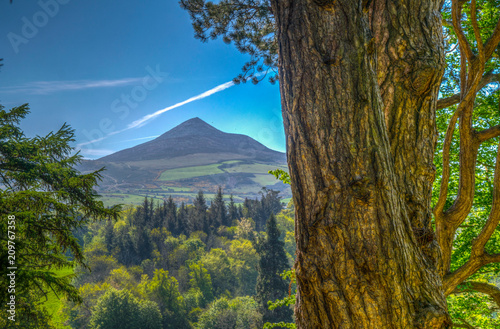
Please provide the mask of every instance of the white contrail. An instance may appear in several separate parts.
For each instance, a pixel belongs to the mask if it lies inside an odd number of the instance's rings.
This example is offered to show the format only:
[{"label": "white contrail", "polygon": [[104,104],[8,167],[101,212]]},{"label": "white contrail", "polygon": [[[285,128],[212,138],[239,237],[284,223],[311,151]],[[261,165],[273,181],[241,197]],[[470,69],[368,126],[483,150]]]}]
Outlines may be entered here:
[{"label": "white contrail", "polygon": [[62,91],[75,90],[80,90],[94,88],[105,88],[118,87],[140,83],[144,78],[123,78],[125,79],[107,80],[81,80],[59,81],[36,81],[17,86],[5,87],[0,87],[0,92],[15,93],[42,94],[48,94]]},{"label": "white contrail", "polygon": [[179,107],[192,102],[198,100],[205,98],[231,87],[235,85],[234,81],[230,81],[220,85],[203,93],[168,107],[145,116],[140,119],[135,121],[128,125],[126,129],[122,130],[122,131],[130,129],[135,128],[141,127],[149,121],[162,114],[168,111]]},{"label": "white contrail", "polygon": [[205,98],[229,88],[235,85],[234,81],[230,81],[215,87],[196,96],[190,98],[184,101],[180,102],[168,107],[157,111],[151,114],[146,115],[139,119],[131,123],[125,128],[121,130],[115,131],[108,134],[103,137],[86,142],[78,144],[77,147],[92,144],[103,140],[109,137],[123,132],[134,128],[138,128],[143,126],[153,119],[166,112],[182,106],[195,101]]}]

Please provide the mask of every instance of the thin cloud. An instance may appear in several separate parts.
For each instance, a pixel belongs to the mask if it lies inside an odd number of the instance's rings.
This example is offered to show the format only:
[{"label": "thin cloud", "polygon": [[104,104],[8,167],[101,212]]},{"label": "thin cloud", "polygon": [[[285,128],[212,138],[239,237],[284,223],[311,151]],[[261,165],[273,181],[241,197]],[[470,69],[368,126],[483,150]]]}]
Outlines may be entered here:
[{"label": "thin cloud", "polygon": [[82,152],[86,157],[89,156],[95,156],[100,157],[104,156],[109,155],[116,152],[117,151],[106,149],[89,149]]},{"label": "thin cloud", "polygon": [[205,98],[229,88],[235,85],[234,81],[230,81],[215,87],[196,96],[194,96],[184,101],[180,102],[168,107],[150,114],[143,116],[142,118],[132,122],[124,129],[112,132],[100,138],[92,140],[87,142],[81,143],[77,145],[79,147],[95,143],[103,140],[109,137],[123,132],[132,129],[141,127],[148,123],[152,120],[164,113],[192,102]]},{"label": "thin cloud", "polygon": [[155,136],[150,136],[138,138],[125,140],[119,141],[120,143],[125,142],[136,141],[148,139],[151,139],[159,137],[161,135],[153,135]]},{"label": "thin cloud", "polygon": [[27,83],[22,85],[7,87],[1,87],[0,92],[9,93],[43,94],[47,94],[64,91],[68,91],[81,90],[95,88],[109,88],[130,85],[141,83],[144,78],[123,78],[125,79],[105,80],[81,80],[59,81],[38,81]]}]

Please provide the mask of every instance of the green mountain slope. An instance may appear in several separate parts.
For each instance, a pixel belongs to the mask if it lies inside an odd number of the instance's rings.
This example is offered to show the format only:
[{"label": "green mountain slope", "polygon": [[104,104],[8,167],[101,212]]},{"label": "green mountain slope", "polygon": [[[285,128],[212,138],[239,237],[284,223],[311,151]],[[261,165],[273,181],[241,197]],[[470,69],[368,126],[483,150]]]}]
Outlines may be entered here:
[{"label": "green mountain slope", "polygon": [[224,133],[198,118],[192,118],[151,141],[115,153],[97,160],[86,160],[79,167],[82,173],[104,167],[103,179],[98,190],[104,197],[105,203],[139,203],[145,195],[161,198],[171,195],[178,201],[190,202],[198,190],[215,191],[218,186],[222,186],[226,194],[234,193],[236,201],[242,201],[245,197],[255,198],[263,186],[281,191],[284,198],[291,196],[290,188],[274,178],[267,171],[278,168],[287,170],[285,154],[270,149],[249,137],[244,135]]}]

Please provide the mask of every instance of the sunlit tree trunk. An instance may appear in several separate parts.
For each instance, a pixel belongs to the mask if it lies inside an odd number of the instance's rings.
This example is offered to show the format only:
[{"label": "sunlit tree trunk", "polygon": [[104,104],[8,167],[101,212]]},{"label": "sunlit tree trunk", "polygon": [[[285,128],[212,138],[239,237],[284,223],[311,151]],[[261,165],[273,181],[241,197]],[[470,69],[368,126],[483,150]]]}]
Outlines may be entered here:
[{"label": "sunlit tree trunk", "polygon": [[[432,160],[435,143],[434,113],[443,60],[440,31],[434,25],[439,14],[437,1],[424,1],[397,5],[378,2],[349,1],[273,0],[272,7],[276,22],[279,47],[280,84],[289,163],[296,213],[297,260],[296,271],[298,287],[296,309],[298,328],[446,328],[450,326],[441,280],[435,265],[438,252],[427,243],[434,241],[430,226],[430,185],[432,181]],[[414,14],[413,9],[426,19],[419,27],[416,17],[412,25],[402,24],[401,31],[391,31],[399,25],[393,22]],[[378,30],[369,28],[373,22],[380,25]],[[429,56],[418,63],[423,54]],[[423,36],[413,38],[412,32]],[[377,57],[381,50],[386,52]],[[416,53],[409,50],[416,47]]]}]

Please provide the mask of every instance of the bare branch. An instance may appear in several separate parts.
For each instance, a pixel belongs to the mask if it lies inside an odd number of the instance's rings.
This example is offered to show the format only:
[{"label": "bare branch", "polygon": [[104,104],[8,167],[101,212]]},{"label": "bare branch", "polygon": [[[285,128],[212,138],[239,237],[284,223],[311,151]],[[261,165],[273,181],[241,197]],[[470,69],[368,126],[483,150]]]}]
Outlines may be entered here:
[{"label": "bare branch", "polygon": [[458,194],[452,206],[444,212],[448,222],[452,224],[455,230],[464,221],[472,206],[475,190],[475,169],[478,151],[480,144],[477,140],[475,131],[472,128],[472,118],[474,106],[479,84],[484,71],[484,63],[480,62],[475,58],[471,64],[469,70],[466,90],[461,90],[461,100],[457,110],[459,114],[460,150],[460,166]]},{"label": "bare branch", "polygon": [[453,115],[448,126],[447,131],[445,137],[443,149],[443,171],[442,178],[440,186],[440,191],[439,198],[433,211],[436,219],[440,219],[443,212],[447,197],[450,174],[450,153],[451,145],[456,124],[459,114],[458,109]]},{"label": "bare branch", "polygon": [[[441,99],[438,100],[437,105],[437,109],[440,109],[448,107],[456,104],[460,102],[460,94],[455,94],[451,96]],[[491,72],[493,71],[490,71],[484,75],[481,80],[479,84],[478,89],[482,89],[483,88],[487,85],[493,82],[500,82],[500,74],[495,74]]]},{"label": "bare branch", "polygon": [[472,51],[469,43],[462,29],[461,22],[462,2],[457,0],[452,0],[452,18],[454,30],[457,36],[461,51],[469,62],[472,62],[474,55]]},{"label": "bare branch", "polygon": [[476,137],[479,143],[481,143],[489,139],[494,138],[500,136],[500,125],[499,125],[477,132],[476,133]]},{"label": "bare branch", "polygon": [[461,101],[463,100],[465,95],[466,95],[467,87],[468,66],[466,56],[463,51],[461,46],[460,49],[460,64],[461,62],[460,69],[460,95],[459,100]]},{"label": "bare branch", "polygon": [[493,197],[493,204],[487,221],[479,235],[473,240],[472,244],[471,255],[468,261],[457,270],[455,272],[447,274],[444,278],[443,283],[446,295],[452,292],[455,288],[483,266],[491,263],[500,261],[500,254],[491,255],[486,253],[484,247],[494,232],[500,222],[500,143],[499,145],[496,160],[494,180]]},{"label": "bare branch", "polygon": [[480,62],[484,65],[485,61],[485,57],[483,45],[483,41],[482,41],[479,28],[477,22],[476,4],[476,0],[472,0],[471,3],[471,20],[475,37],[477,45],[478,50],[478,54]]}]

